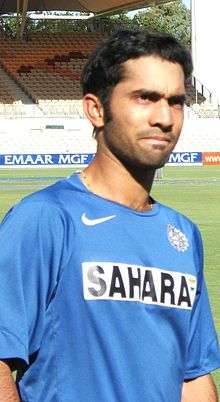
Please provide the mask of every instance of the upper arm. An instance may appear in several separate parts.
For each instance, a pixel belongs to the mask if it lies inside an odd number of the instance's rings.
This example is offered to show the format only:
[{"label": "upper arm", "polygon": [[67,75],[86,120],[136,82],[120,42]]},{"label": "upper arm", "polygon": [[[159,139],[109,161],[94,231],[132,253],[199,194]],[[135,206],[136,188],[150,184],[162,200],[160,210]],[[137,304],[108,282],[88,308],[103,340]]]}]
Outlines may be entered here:
[{"label": "upper arm", "polygon": [[66,232],[64,219],[58,209],[39,202],[24,202],[16,207],[5,219],[0,227],[0,351],[0,358],[16,358],[21,359],[28,363],[30,355],[38,350],[43,334],[46,311],[56,288],[64,259],[66,255],[63,251],[64,237]]},{"label": "upper arm", "polygon": [[192,309],[190,323],[188,339],[188,345],[186,354],[186,358],[184,380],[187,381],[202,377],[220,367],[220,352],[217,335],[214,324],[207,291],[206,285],[203,274],[203,250],[201,238],[199,233],[196,229],[194,238],[195,240],[193,246],[195,264],[198,274],[198,281],[195,301]]},{"label": "upper arm", "polygon": [[217,391],[213,380],[211,375],[209,374],[184,382],[182,390],[182,397],[181,402],[218,402],[218,400]]}]

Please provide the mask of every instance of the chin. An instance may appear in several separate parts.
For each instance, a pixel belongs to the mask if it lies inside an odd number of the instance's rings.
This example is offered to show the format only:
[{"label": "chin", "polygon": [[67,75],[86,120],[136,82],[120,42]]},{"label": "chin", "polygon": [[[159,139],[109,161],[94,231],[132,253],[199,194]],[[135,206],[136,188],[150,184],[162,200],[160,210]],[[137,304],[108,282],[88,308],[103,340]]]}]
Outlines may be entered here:
[{"label": "chin", "polygon": [[158,158],[157,160],[157,158],[149,160],[149,159],[144,161],[145,166],[149,168],[156,169],[162,168],[167,162],[169,158],[169,157],[165,156],[167,157],[162,158]]},{"label": "chin", "polygon": [[146,155],[141,155],[134,157],[134,154],[133,157],[120,157],[121,162],[131,170],[135,169],[139,170],[155,170],[163,167],[168,160],[169,159],[169,155],[165,154],[167,155],[161,156],[163,155],[158,155],[154,157],[150,157],[150,155],[149,154],[147,158]]},{"label": "chin", "polygon": [[139,163],[142,165],[144,165],[149,168],[156,169],[162,168],[168,161],[171,152],[166,150],[166,152],[162,152],[162,150],[160,149],[155,150],[157,151],[153,150],[152,152],[148,152],[147,154],[141,154],[139,157]]},{"label": "chin", "polygon": [[147,161],[141,162],[143,161],[138,161],[134,162],[133,160],[133,163],[128,163],[127,166],[130,166],[131,169],[146,171],[155,170],[162,168],[165,165],[166,161],[165,162],[163,161],[157,162]]},{"label": "chin", "polygon": [[146,164],[145,169],[148,170],[156,170],[161,168],[164,167],[165,163],[159,163],[161,164],[157,163],[159,164]]},{"label": "chin", "polygon": [[155,169],[158,169],[164,167],[164,165],[168,162],[170,153],[167,157],[167,155],[162,158],[154,160],[148,161],[146,161],[146,165]]}]

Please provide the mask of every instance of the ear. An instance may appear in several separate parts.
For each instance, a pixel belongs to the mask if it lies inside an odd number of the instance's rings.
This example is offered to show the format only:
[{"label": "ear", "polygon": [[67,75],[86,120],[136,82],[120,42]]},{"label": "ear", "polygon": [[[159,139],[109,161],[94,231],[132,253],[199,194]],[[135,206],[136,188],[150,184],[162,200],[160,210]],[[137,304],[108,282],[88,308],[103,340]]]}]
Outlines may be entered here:
[{"label": "ear", "polygon": [[100,128],[104,126],[104,112],[103,107],[99,99],[96,95],[92,94],[89,93],[84,96],[83,101],[83,106],[84,112],[86,116],[90,121],[94,127]]}]

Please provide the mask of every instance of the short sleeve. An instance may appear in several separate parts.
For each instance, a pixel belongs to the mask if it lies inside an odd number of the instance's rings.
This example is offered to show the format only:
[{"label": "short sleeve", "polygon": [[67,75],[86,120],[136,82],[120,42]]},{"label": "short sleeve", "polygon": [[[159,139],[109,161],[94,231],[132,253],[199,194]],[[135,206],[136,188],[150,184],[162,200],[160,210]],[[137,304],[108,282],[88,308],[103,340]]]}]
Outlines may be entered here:
[{"label": "short sleeve", "polygon": [[44,324],[46,310],[55,292],[66,256],[66,251],[68,234],[65,215],[55,206],[41,202],[23,201],[10,211],[4,219],[0,227],[0,359],[13,358],[19,358],[24,360],[28,363],[29,356],[38,349],[41,341]]},{"label": "short sleeve", "polygon": [[194,252],[198,270],[198,284],[196,297],[192,311],[188,348],[185,373],[185,380],[195,378],[207,374],[220,367],[220,351],[217,336],[214,325],[210,305],[206,286],[203,274],[203,250],[201,237],[199,232],[196,228],[195,237]]}]

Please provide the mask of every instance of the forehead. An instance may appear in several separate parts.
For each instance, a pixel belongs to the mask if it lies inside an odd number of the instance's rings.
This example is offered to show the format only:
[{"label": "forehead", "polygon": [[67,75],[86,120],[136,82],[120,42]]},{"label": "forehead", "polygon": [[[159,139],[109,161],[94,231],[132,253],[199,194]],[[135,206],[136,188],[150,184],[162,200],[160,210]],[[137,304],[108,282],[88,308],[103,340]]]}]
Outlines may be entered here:
[{"label": "forehead", "polygon": [[162,93],[176,94],[185,92],[185,84],[184,73],[182,68],[180,64],[171,62],[168,61],[155,56],[143,56],[136,59],[131,59],[123,63],[123,77],[118,85],[125,86],[129,88],[136,87],[136,89],[140,88],[144,88],[148,90],[156,91]]}]

